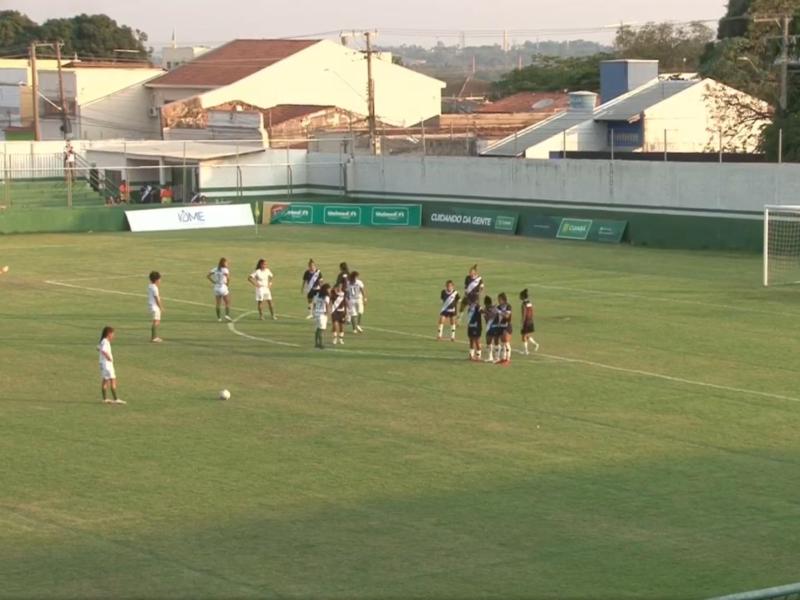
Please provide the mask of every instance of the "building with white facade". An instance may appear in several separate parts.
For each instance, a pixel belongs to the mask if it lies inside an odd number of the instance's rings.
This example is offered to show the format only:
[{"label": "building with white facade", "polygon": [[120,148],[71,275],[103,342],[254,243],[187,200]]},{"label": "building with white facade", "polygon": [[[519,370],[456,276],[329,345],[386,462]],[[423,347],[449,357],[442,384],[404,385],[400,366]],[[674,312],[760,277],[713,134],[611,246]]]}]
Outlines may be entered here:
[{"label": "building with white facade", "polygon": [[760,130],[769,122],[765,119],[744,119],[729,107],[749,106],[748,114],[768,114],[768,107],[765,102],[711,79],[689,75],[658,75],[658,61],[606,61],[601,64],[601,103],[597,105],[597,94],[589,92],[571,93],[569,110],[517,132],[487,147],[481,155],[535,158],[551,158],[574,152],[664,152],[694,153],[713,152],[753,152],[757,150]]},{"label": "building with white facade", "polygon": [[[327,40],[234,40],[199,57],[145,84],[152,94],[152,109],[159,109],[171,103],[185,101],[205,109],[236,100],[264,109],[279,105],[308,105],[331,106],[360,115],[368,114],[367,57],[364,53]],[[441,111],[441,93],[443,82],[392,63],[390,55],[375,53],[373,61],[376,118],[381,122],[396,126],[407,126],[438,116]]]},{"label": "building with white facade", "polygon": [[[149,110],[149,97],[143,83],[164,73],[162,69],[143,64],[84,62],[77,61],[64,64],[62,71],[64,92],[70,131],[67,137],[85,139],[110,139],[117,138],[150,139],[158,136],[160,125],[158,115]],[[58,71],[52,69],[38,70],[40,94],[39,100],[42,140],[64,139]]]}]

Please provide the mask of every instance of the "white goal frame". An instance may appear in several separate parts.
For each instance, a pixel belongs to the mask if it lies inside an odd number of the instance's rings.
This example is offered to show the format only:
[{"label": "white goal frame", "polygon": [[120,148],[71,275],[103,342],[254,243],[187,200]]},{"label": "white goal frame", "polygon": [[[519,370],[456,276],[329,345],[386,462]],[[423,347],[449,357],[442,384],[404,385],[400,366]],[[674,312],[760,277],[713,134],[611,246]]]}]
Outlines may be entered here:
[{"label": "white goal frame", "polygon": [[769,271],[769,264],[770,258],[769,254],[770,246],[770,212],[795,212],[800,222],[800,205],[765,205],[764,210],[763,235],[763,286],[767,288],[770,284]]}]

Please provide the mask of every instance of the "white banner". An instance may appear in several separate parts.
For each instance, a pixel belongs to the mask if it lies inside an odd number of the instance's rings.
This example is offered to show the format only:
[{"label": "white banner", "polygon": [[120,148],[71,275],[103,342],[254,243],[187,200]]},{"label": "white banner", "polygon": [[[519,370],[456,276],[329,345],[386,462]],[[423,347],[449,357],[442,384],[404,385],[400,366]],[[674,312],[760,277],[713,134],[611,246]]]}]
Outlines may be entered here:
[{"label": "white banner", "polygon": [[136,232],[215,228],[245,226],[254,226],[255,224],[250,204],[230,204],[226,205],[191,205],[176,207],[125,211],[131,231]]}]

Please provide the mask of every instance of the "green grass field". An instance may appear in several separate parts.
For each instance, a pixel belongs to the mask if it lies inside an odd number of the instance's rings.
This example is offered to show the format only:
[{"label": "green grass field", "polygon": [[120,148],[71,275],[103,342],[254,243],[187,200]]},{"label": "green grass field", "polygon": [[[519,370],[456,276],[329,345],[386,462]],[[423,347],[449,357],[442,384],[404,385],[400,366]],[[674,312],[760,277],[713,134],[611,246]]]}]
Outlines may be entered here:
[{"label": "green grass field", "polygon": [[[276,226],[263,229],[185,233],[10,236],[0,238],[0,262],[12,268],[0,281],[0,598],[126,598],[698,598],[798,581],[797,546],[800,536],[800,358],[800,288],[761,289],[759,256],[680,252],[420,230],[390,231]],[[537,305],[538,355],[515,357],[510,368],[468,362],[465,345],[434,342],[439,290],[447,277],[459,281],[477,260],[491,294],[530,287]],[[364,336],[347,335],[345,347],[316,351],[298,282],[308,257],[315,257],[330,280],[342,259],[361,272],[369,293]],[[123,407],[101,405],[95,344],[105,324],[117,327],[114,351]],[[217,324],[205,274],[223,254],[231,260],[236,324]],[[279,321],[257,321],[246,276],[261,255],[271,262]],[[145,290],[150,269],[163,271],[163,345],[150,345]],[[215,399],[221,388],[232,390],[230,402]]]}]

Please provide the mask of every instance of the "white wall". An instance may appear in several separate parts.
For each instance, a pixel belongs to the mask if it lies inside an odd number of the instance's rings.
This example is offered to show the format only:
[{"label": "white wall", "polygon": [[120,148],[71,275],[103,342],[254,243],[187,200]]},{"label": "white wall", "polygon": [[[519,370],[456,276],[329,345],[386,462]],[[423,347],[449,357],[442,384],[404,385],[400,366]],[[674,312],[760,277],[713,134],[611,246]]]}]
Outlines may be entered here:
[{"label": "white wall", "polygon": [[531,160],[484,158],[453,158],[441,157],[411,158],[357,156],[348,172],[348,189],[352,192],[381,194],[394,193],[446,196],[453,200],[515,202],[527,204],[580,207],[611,210],[672,212],[699,211],[737,211],[753,213],[742,217],[754,217],[762,213],[764,204],[796,204],[800,193],[800,165],[774,165],[581,160]]},{"label": "white wall", "polygon": [[566,152],[577,151],[601,151],[606,149],[606,124],[591,121],[591,115],[587,113],[587,121],[567,130],[565,137],[563,133],[552,137],[539,144],[529,147],[525,153],[525,158],[538,159],[549,159],[552,152],[562,152],[566,148]]},{"label": "white wall", "polygon": [[[235,195],[240,174],[243,195],[279,194],[285,196],[285,188],[289,185],[291,168],[291,184],[293,188],[301,188],[306,185],[307,179],[306,152],[302,150],[279,150],[268,149],[263,152],[202,162],[199,167],[199,187],[204,192],[212,188],[229,188],[224,193],[212,192],[215,196],[224,195]],[[268,188],[280,186],[282,189],[272,191]]]},{"label": "white wall", "polygon": [[[63,73],[65,96],[69,99],[76,99],[80,105],[92,102],[138,83],[143,83],[158,76],[163,74],[163,70],[150,68],[87,68],[66,69]],[[51,99],[59,98],[58,71],[39,71],[39,82],[41,93]]]},{"label": "white wall", "polygon": [[719,149],[720,142],[719,131],[723,132],[722,146],[725,150],[755,152],[758,145],[758,131],[769,122],[764,120],[745,125],[740,124],[741,119],[729,108],[738,103],[753,103],[766,112],[766,103],[710,79],[706,80],[646,110],[645,119],[644,151],[664,151],[664,130],[667,129],[667,150],[678,152],[694,152],[715,151]]},{"label": "white wall", "polygon": [[[201,95],[202,107],[209,108],[235,99],[265,108],[279,104],[331,105],[362,115],[367,114],[367,77],[366,61],[363,54],[329,41],[322,41],[242,80]],[[377,60],[373,62],[375,84],[377,118],[393,125],[406,126],[439,115],[441,110],[441,90],[444,84],[436,80],[399,66]]]},{"label": "white wall", "polygon": [[79,107],[80,118],[73,128],[73,136],[89,140],[116,139],[124,138],[133,140],[144,139],[159,139],[161,135],[161,124],[160,117],[150,117],[148,111],[151,95],[149,91],[139,83]]}]

